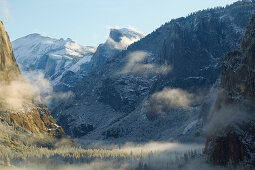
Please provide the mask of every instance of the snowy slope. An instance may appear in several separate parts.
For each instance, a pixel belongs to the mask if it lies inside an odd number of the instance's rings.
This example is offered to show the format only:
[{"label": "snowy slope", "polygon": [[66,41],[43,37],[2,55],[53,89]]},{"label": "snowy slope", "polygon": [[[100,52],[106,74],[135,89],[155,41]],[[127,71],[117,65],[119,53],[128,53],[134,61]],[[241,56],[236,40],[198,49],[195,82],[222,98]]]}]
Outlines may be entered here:
[{"label": "snowy slope", "polygon": [[[109,37],[105,43],[100,45],[97,49],[94,47],[80,45],[69,38],[65,40],[63,39],[56,39],[43,36],[39,34],[31,34],[16,40],[12,42],[14,53],[18,64],[22,72],[25,74],[32,72],[37,74],[37,72],[43,73],[44,77],[49,80],[54,92],[64,92],[68,91],[76,85],[94,69],[100,65],[96,61],[100,61],[101,64],[121,51],[125,49],[131,44],[139,40],[144,36],[136,30],[128,28],[123,28],[121,29],[111,29]],[[33,74],[29,74],[28,79],[33,81],[34,78]],[[49,90],[45,93],[42,88],[41,94],[45,95]]]},{"label": "snowy slope", "polygon": [[95,48],[87,46],[82,46],[73,41],[69,38],[65,40],[63,39],[55,39],[48,37],[41,36],[40,34],[30,34],[30,35],[20,38],[12,42],[14,53],[19,66],[22,71],[42,71],[47,77],[51,79],[55,79],[54,75],[59,75],[64,71],[69,68],[80,60],[80,59],[85,58],[86,62],[90,61],[91,55],[95,52]]},{"label": "snowy slope", "polygon": [[131,44],[135,42],[140,40],[140,39],[144,37],[144,35],[138,31],[134,29],[130,28],[120,28],[122,29],[115,28],[111,28],[110,34],[108,39],[107,40],[105,44],[106,45],[110,46],[116,49],[122,50],[126,48]]},{"label": "snowy slope", "polygon": [[130,28],[123,28],[119,29],[117,28],[113,28],[111,29],[110,30],[109,36],[107,39],[105,43],[99,45],[97,48],[95,53],[91,55],[84,57],[76,63],[74,64],[69,68],[65,70],[63,74],[56,79],[52,81],[52,83],[59,91],[59,89],[63,90],[70,89],[79,83],[84,77],[88,76],[88,74],[99,66],[103,64],[109,59],[113,57],[123,50],[124,50],[130,45],[144,37],[144,35],[138,31],[134,29]]},{"label": "snowy slope", "polygon": [[[58,84],[65,73],[69,69],[74,72],[78,72],[80,68],[79,66],[82,63],[90,62],[92,56],[96,49],[95,47],[87,46],[83,46],[73,41],[69,38],[65,40],[61,38],[62,39],[56,39],[48,37],[43,36],[39,34],[31,34],[24,37],[18,39],[12,42],[13,48],[14,53],[18,64],[21,71],[25,76],[29,82],[36,86],[40,89],[42,101],[50,108],[55,105],[62,100],[61,98],[63,92],[68,91],[74,84],[67,82],[64,89],[58,89]],[[56,91],[60,92],[61,94],[55,94]],[[75,66],[77,62],[78,66]]]},{"label": "snowy slope", "polygon": [[121,51],[126,49],[127,47],[135,42],[139,41],[140,39],[144,37],[144,35],[138,31],[134,29],[130,28],[120,28],[122,29],[115,28],[111,28],[109,36],[106,42],[102,44],[100,44],[92,58],[94,68],[95,67],[104,64],[105,61],[110,58],[117,54]]}]

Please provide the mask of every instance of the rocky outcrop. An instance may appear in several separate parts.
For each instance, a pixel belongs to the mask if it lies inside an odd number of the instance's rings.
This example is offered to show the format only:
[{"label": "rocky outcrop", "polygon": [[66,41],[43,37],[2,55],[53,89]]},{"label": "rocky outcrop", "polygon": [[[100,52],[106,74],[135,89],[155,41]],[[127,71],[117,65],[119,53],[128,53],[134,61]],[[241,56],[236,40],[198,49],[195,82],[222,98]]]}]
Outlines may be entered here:
[{"label": "rocky outcrop", "polygon": [[0,82],[3,83],[7,82],[12,79],[20,76],[20,73],[12,50],[12,46],[10,42],[9,37],[5,31],[4,27],[2,22],[0,20],[0,46],[1,44],[0,53],[1,58],[0,63],[0,72],[1,70],[0,78]]},{"label": "rocky outcrop", "polygon": [[15,128],[24,128],[24,129],[35,133],[42,136],[46,134],[57,137],[64,137],[64,132],[62,128],[56,124],[48,109],[45,105],[41,103],[37,93],[25,80],[22,76],[20,72],[13,53],[11,44],[8,35],[5,30],[2,22],[0,22],[0,86],[0,115],[1,121],[7,122],[7,123]]},{"label": "rocky outcrop", "polygon": [[[239,50],[229,53],[224,59],[221,79],[220,90],[211,118],[213,120],[218,117],[225,119],[224,123],[217,127],[211,127],[216,129],[210,133],[206,143],[205,152],[209,157],[209,159],[212,163],[220,165],[226,165],[229,163],[237,164],[241,162],[246,162],[255,165],[255,144],[254,146],[255,138],[255,118],[254,120],[255,110],[254,106],[255,98],[255,50],[255,14],[252,18],[242,42]],[[224,109],[226,108],[236,108],[234,109]]]}]

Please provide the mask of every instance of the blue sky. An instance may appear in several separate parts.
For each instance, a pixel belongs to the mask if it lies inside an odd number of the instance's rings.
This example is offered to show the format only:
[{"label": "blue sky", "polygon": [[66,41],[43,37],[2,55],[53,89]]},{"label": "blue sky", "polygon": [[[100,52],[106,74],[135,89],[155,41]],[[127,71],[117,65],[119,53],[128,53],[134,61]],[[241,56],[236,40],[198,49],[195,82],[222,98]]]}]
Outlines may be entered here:
[{"label": "blue sky", "polygon": [[14,40],[18,38],[35,32],[55,38],[70,38],[83,45],[97,45],[105,41],[109,32],[109,28],[114,26],[123,27],[132,27],[146,34],[151,32],[166,22],[174,18],[185,16],[190,13],[198,10],[203,9],[230,4],[237,0],[0,0],[0,20],[2,20],[11,39]]}]

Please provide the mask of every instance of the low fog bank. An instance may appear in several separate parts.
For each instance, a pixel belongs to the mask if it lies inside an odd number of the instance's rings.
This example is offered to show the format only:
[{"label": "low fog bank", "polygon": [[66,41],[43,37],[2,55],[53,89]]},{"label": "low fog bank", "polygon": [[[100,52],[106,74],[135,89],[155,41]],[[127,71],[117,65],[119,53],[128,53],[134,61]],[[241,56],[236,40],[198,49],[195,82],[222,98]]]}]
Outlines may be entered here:
[{"label": "low fog bank", "polygon": [[43,149],[34,151],[42,157],[29,157],[29,155],[21,161],[20,159],[9,160],[9,166],[2,166],[8,164],[8,159],[4,158],[3,162],[0,161],[0,169],[7,170],[54,170],[106,170],[243,170],[253,169],[245,166],[233,167],[234,166],[223,167],[219,167],[208,164],[206,157],[203,153],[203,145],[193,144],[167,143],[152,142],[148,143],[142,144],[127,143],[121,146],[113,145],[105,145],[105,147],[111,147],[112,149],[95,149],[67,148],[63,147],[55,150],[49,150]]},{"label": "low fog bank", "polygon": [[55,169],[60,170],[64,169],[69,170],[73,169],[98,170],[106,169],[113,170],[139,170],[145,167],[155,170],[163,169],[172,167],[173,168],[185,164],[185,162],[196,157],[201,157],[203,146],[194,144],[189,145],[174,143],[167,143],[152,142],[144,144],[138,144],[128,143],[118,147],[116,146],[107,146],[113,149],[106,149],[102,148],[98,149],[84,149],[80,147],[76,148],[69,148],[61,147],[54,150],[49,150],[42,148],[32,150],[32,152],[24,152],[25,155],[21,158],[13,156],[10,160],[7,155],[1,158],[4,165],[13,165],[10,167],[6,167],[0,168],[9,170],[20,169],[28,170],[32,169],[45,170]]},{"label": "low fog bank", "polygon": [[230,165],[226,167],[221,167],[208,164],[206,158],[200,153],[193,151],[191,151],[181,155],[175,152],[175,153],[164,152],[154,155],[152,154],[146,157],[141,157],[138,159],[128,158],[124,159],[115,157],[110,159],[96,159],[86,162],[78,162],[80,161],[68,162],[58,161],[54,160],[34,161],[20,163],[19,165],[13,166],[8,166],[10,167],[0,165],[0,169],[7,170],[54,170],[114,170],[252,170],[252,167],[242,166],[235,167]]}]

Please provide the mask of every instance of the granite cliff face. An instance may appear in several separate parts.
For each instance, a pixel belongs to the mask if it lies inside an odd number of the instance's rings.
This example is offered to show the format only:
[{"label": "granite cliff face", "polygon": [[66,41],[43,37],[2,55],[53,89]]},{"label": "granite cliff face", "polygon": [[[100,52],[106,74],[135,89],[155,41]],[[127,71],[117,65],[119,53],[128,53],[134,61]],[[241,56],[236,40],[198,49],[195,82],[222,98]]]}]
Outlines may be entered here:
[{"label": "granite cliff face", "polygon": [[5,30],[2,22],[0,20],[0,45],[1,43],[0,54],[1,58],[0,65],[0,69],[1,73],[0,78],[1,83],[3,83],[7,82],[12,79],[20,76],[20,73],[12,50],[12,46],[10,42],[9,38]]},{"label": "granite cliff face", "polygon": [[255,144],[254,146],[255,138],[255,118],[254,120],[255,110],[254,106],[255,98],[255,52],[255,14],[251,20],[250,24],[248,25],[247,30],[240,47],[239,51],[230,52],[224,59],[221,79],[220,90],[216,104],[212,113],[212,121],[219,117],[227,120],[217,126],[214,131],[210,131],[206,144],[205,153],[209,156],[209,160],[213,163],[221,165],[226,165],[231,162],[231,163],[236,164],[242,162],[246,162],[255,166]]},{"label": "granite cliff face", "polygon": [[6,122],[15,128],[24,128],[24,129],[35,133],[39,135],[43,135],[47,134],[51,136],[60,137],[64,136],[64,132],[62,128],[56,124],[47,107],[40,102],[38,95],[29,84],[25,81],[20,72],[13,53],[11,44],[8,35],[5,30],[2,22],[0,22],[0,58],[1,56],[0,65],[0,117],[2,122]]},{"label": "granite cliff face", "polygon": [[[245,29],[255,9],[255,5],[253,1],[244,1],[235,3],[225,8],[219,8],[200,11],[184,18],[179,18],[169,22],[137,42],[131,45],[125,50],[107,60],[106,63],[96,69],[77,86],[73,90],[75,96],[59,106],[52,112],[58,122],[65,130],[69,134],[78,137],[84,137],[85,139],[128,140],[137,141],[156,140],[165,140],[176,139],[182,141],[190,141],[202,138],[201,127],[209,109],[214,101],[214,93],[211,89],[217,85],[217,80],[220,76],[222,62],[225,55],[230,51],[237,49],[245,32]],[[177,107],[169,108],[165,101],[153,100],[153,96],[158,96],[166,91],[170,92],[168,94],[182,95],[189,98],[194,95],[195,102],[191,101],[187,107],[179,103]],[[171,95],[162,98],[168,100]],[[160,108],[154,105],[160,103]]]}]

